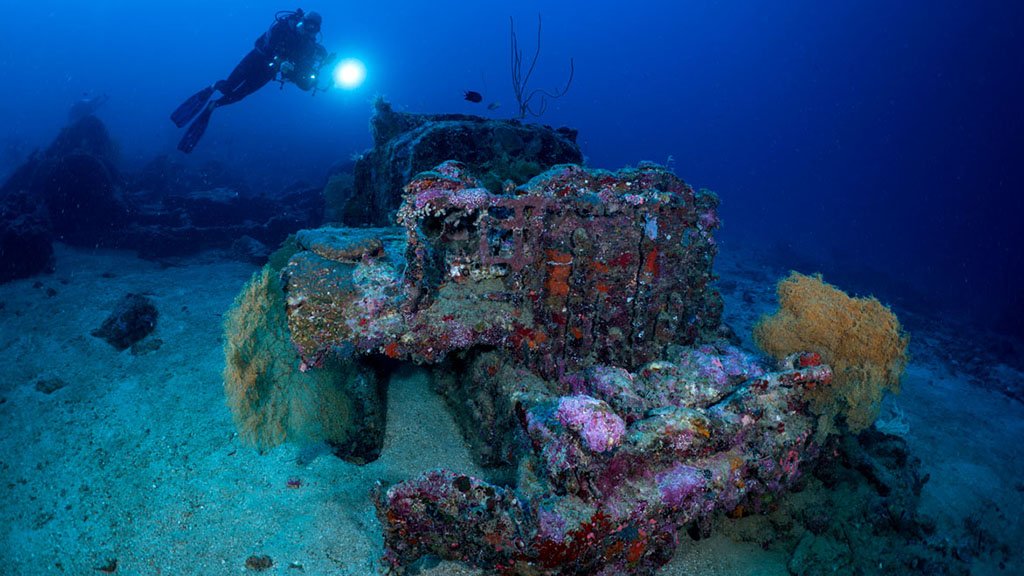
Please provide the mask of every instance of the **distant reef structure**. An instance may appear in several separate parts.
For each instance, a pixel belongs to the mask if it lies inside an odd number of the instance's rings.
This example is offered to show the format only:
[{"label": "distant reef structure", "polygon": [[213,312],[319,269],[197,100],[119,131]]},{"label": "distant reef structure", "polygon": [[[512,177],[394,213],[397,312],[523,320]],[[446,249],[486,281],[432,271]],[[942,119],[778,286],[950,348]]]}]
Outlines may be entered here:
[{"label": "distant reef structure", "polygon": [[450,159],[463,162],[484,188],[495,194],[519,185],[555,165],[583,163],[574,130],[457,114],[412,114],[394,111],[388,102],[376,100],[371,126],[375,146],[327,177],[325,186],[297,183],[272,193],[251,191],[245,181],[223,165],[211,162],[196,169],[160,155],[134,173],[121,170],[119,148],[100,119],[90,113],[68,124],[45,150],[35,151],[0,187],[0,283],[44,272],[52,267],[54,240],[78,246],[134,249],[143,257],[154,259],[181,256],[207,249],[230,249],[231,256],[262,263],[273,248],[298,229],[315,227],[327,220],[350,226],[395,226],[403,186],[418,174]]},{"label": "distant reef structure", "polygon": [[[233,176],[222,164],[210,163],[192,170],[166,156],[157,157],[136,173],[121,172],[118,148],[102,122],[95,115],[87,115],[66,126],[45,150],[35,151],[0,187],[0,283],[48,271],[52,264],[54,240],[78,246],[135,249],[144,258],[160,258],[185,255],[212,248],[227,248],[240,239],[275,246],[300,228],[318,225],[322,221],[323,203],[320,187],[298,184],[274,194],[251,194],[242,178]],[[250,245],[244,252],[254,253]]]},{"label": "distant reef structure", "polygon": [[[261,448],[271,442],[325,440],[339,456],[361,463],[378,457],[383,436],[387,379],[403,362],[427,366],[478,462],[510,479],[506,482],[488,481],[451,470],[433,470],[376,491],[375,500],[385,540],[387,570],[415,573],[422,558],[439,557],[510,574],[652,574],[671,558],[680,534],[707,535],[715,518],[766,514],[819,463],[838,424],[809,405],[824,391],[837,394],[831,368],[814,349],[763,362],[733,345],[722,321],[722,301],[713,284],[718,197],[707,190],[696,190],[662,167],[650,163],[614,172],[557,164],[517,185],[496,185],[464,161],[447,160],[412,176],[402,188],[396,228],[325,227],[300,231],[250,283],[236,301],[226,325],[225,344],[229,359],[224,388],[240,429]],[[272,396],[256,390],[266,371],[280,369],[316,374],[331,386],[277,386]],[[261,314],[274,319],[275,346],[258,346]],[[373,172],[390,180],[410,169],[405,155]],[[280,296],[265,298],[268,274],[279,281]],[[390,135],[379,142],[411,142],[418,139]]]},{"label": "distant reef structure", "polygon": [[75,244],[89,244],[100,232],[111,232],[123,227],[128,212],[116,186],[120,178],[116,168],[117,151],[105,127],[97,117],[88,115],[65,127],[46,150],[36,152],[10,176],[0,189],[0,282],[30,276],[46,270],[51,266],[53,252],[51,243],[55,239]]},{"label": "distant reef structure", "polygon": [[328,182],[325,197],[329,198],[328,219],[349,226],[393,226],[402,199],[402,188],[420,172],[427,171],[447,160],[462,161],[482,186],[493,193],[524,184],[531,178],[558,164],[582,164],[583,156],[576,142],[577,131],[566,127],[555,129],[548,126],[462,114],[415,114],[395,111],[389,103],[379,97],[375,102],[371,124],[374,146],[356,158],[353,181],[339,174]]}]

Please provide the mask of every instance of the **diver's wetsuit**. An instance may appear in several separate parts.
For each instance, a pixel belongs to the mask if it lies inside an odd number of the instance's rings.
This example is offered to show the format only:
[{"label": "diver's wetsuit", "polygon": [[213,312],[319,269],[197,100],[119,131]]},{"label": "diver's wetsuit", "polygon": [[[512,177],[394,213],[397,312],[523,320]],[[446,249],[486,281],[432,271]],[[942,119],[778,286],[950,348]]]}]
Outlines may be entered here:
[{"label": "diver's wetsuit", "polygon": [[216,101],[218,106],[234,103],[240,100],[264,86],[276,76],[277,68],[271,65],[273,58],[267,58],[257,50],[251,50],[235,68],[226,80],[218,80],[213,87],[224,95]]}]

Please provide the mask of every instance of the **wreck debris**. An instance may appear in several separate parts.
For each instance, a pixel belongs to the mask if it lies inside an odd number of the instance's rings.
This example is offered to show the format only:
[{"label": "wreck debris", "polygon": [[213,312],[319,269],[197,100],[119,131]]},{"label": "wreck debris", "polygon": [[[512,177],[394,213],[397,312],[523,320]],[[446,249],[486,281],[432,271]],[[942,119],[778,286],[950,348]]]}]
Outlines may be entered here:
[{"label": "wreck debris", "polygon": [[420,173],[431,169],[448,160],[463,162],[489,191],[499,194],[507,183],[518,186],[556,165],[583,162],[583,156],[576,142],[577,131],[567,127],[553,128],[538,124],[461,114],[414,114],[394,110],[390,104],[379,97],[375,102],[371,125],[374,147],[356,157],[351,183],[339,173],[324,191],[329,198],[329,211],[347,226],[387,226],[393,224],[395,214],[403,200],[402,188]]}]

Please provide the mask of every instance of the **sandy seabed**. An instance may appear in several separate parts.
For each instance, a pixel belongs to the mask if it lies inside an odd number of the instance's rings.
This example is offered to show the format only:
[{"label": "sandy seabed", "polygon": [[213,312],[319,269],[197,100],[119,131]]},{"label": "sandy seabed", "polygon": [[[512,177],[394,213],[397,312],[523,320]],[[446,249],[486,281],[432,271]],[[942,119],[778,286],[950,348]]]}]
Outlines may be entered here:
[{"label": "sandy seabed", "polygon": [[[222,315],[256,268],[214,252],[163,263],[143,261],[128,252],[83,250],[57,244],[55,273],[0,285],[0,575],[68,574],[207,575],[255,573],[244,566],[248,557],[269,555],[275,564],[263,574],[371,575],[379,573],[383,541],[369,494],[376,482],[394,483],[429,468],[446,467],[486,478],[488,473],[476,466],[442,400],[430,391],[425,372],[413,369],[394,375],[389,385],[387,435],[381,459],[360,467],[325,454],[307,463],[299,447],[285,445],[261,454],[238,440],[222,394]],[[990,531],[1018,545],[1024,538],[1020,515],[1024,509],[1024,406],[1004,395],[971,385],[966,378],[934,360],[942,351],[915,356],[896,401],[906,414],[908,443],[930,477],[922,495],[922,511],[937,519],[939,531],[960,527],[964,518],[981,510]],[[695,543],[683,536],[675,559],[659,571],[660,575],[735,574],[788,574],[786,555],[716,536]],[[149,295],[161,313],[156,328],[140,350],[119,352],[106,342],[91,335],[125,292]],[[715,269],[736,288],[726,292],[728,322],[741,334],[774,301],[773,288],[758,268],[722,254]],[[1002,564],[982,558],[972,567],[972,574],[1020,574],[1024,568],[1019,557]],[[446,562],[423,572],[430,575],[485,574],[479,570]],[[944,344],[940,337],[914,333],[914,343],[935,352]],[[1006,378],[1021,378],[1020,373],[1006,368]],[[759,303],[744,304],[741,293]]]}]

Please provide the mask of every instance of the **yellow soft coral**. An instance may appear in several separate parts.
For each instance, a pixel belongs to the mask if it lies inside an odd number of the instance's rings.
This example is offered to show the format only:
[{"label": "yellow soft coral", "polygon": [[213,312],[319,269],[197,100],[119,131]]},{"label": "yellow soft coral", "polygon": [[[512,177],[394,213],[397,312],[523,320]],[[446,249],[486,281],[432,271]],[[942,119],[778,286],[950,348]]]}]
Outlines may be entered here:
[{"label": "yellow soft coral", "polygon": [[830,417],[842,415],[851,431],[857,432],[870,426],[877,416],[883,394],[887,390],[897,393],[908,358],[907,350],[909,339],[893,312],[874,298],[852,298],[838,288],[824,282],[820,274],[808,276],[793,272],[777,284],[779,309],[774,315],[762,317],[754,327],[753,336],[758,347],[766,353],[780,359],[791,353],[802,351],[818,352],[834,371],[833,380],[829,386],[810,391],[807,396],[813,411]]}]

